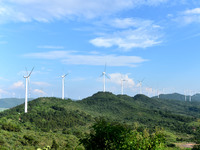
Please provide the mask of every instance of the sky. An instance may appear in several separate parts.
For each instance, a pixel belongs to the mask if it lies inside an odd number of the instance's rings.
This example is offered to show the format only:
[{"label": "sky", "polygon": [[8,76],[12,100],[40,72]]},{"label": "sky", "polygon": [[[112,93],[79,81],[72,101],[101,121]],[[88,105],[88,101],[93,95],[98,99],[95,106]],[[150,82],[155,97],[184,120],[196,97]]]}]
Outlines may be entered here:
[{"label": "sky", "polygon": [[200,62],[200,1],[194,0],[117,0],[42,0],[0,0],[0,98],[16,97],[17,98],[24,98],[25,92],[25,80],[23,76],[28,74],[34,66],[33,72],[30,77],[29,88],[29,96],[34,98],[42,96],[47,97],[53,96],[57,97],[61,97],[62,80],[61,76],[68,73],[65,79],[65,96],[77,100],[90,96],[99,91],[103,91],[103,79],[101,75],[104,70],[106,65],[106,72],[110,79],[106,79],[106,90],[115,94],[121,94],[121,80],[123,80],[124,89],[124,93],[131,96],[140,93],[140,81],[143,81],[141,85],[141,93],[150,96],[157,95],[157,93],[171,93],[176,92],[180,93],[193,94],[200,91],[200,70],[199,66]]}]

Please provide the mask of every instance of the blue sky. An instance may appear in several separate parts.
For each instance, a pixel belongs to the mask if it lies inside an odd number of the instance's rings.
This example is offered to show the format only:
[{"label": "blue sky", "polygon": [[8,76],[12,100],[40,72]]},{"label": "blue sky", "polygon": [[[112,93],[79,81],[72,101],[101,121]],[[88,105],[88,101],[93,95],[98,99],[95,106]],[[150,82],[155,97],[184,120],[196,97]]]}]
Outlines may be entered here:
[{"label": "blue sky", "polygon": [[31,97],[48,96],[52,96],[61,97],[61,74],[69,73],[65,81],[65,96],[75,99],[81,99],[103,90],[103,82],[100,76],[104,68],[105,62],[107,65],[107,73],[112,78],[106,82],[106,90],[120,95],[121,89],[121,78],[125,79],[124,86],[124,93],[132,96],[139,93],[139,81],[144,79],[142,86],[142,93],[151,96],[161,93],[170,93],[175,92],[191,94],[199,92],[200,84],[199,78],[200,74],[199,63],[200,49],[200,2],[195,0],[175,0],[172,2],[169,0],[106,0],[49,0],[0,0],[0,97],[24,97],[25,89],[25,80],[22,75],[26,75],[26,66],[30,72],[33,66],[36,66],[30,79],[30,87],[29,89]]}]

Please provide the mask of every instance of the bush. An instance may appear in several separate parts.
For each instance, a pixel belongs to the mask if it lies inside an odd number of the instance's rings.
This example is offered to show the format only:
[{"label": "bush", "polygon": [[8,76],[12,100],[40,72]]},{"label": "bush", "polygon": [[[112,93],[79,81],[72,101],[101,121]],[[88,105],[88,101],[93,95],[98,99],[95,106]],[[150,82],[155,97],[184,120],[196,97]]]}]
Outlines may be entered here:
[{"label": "bush", "polygon": [[165,139],[163,134],[160,129],[156,129],[155,133],[154,133],[150,135],[148,131],[144,130],[143,132],[139,132],[135,130],[132,130],[125,125],[118,123],[112,122],[108,122],[103,119],[100,119],[93,125],[89,135],[86,135],[86,137],[81,139],[80,142],[87,149],[103,150],[108,149],[112,150],[121,149],[139,149],[143,150],[152,149],[156,150],[164,148]]},{"label": "bush", "polygon": [[1,125],[3,126],[1,127],[3,130],[16,132],[20,132],[21,130],[19,126],[15,124],[9,123],[5,123]]},{"label": "bush", "polygon": [[57,150],[59,147],[59,146],[55,140],[54,138],[52,144],[51,149],[53,149]]},{"label": "bush", "polygon": [[193,145],[195,146],[191,149],[194,150],[200,150],[200,145],[198,144],[199,145]]},{"label": "bush", "polygon": [[36,140],[35,139],[33,136],[29,135],[24,135],[23,138],[25,139],[20,142],[24,145],[33,145],[34,146],[38,144],[39,142]]}]

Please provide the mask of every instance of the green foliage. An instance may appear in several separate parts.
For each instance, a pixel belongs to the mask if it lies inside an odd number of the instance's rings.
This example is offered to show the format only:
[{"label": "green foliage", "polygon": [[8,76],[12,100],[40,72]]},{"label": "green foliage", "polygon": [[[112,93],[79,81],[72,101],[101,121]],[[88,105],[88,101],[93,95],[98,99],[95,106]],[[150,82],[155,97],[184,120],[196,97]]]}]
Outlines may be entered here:
[{"label": "green foliage", "polygon": [[84,145],[86,149],[91,150],[95,149],[98,150],[108,149],[112,149],[114,150],[119,149],[124,150],[122,149],[133,150],[139,149],[146,150],[155,149],[160,149],[164,148],[165,139],[163,134],[160,130],[156,129],[156,132],[150,135],[148,131],[144,129],[143,133],[139,132],[135,130],[132,130],[126,126],[118,123],[105,121],[104,119],[99,119],[92,127],[92,129],[89,135],[79,141]]},{"label": "green foliage", "polygon": [[59,146],[55,140],[54,138],[52,144],[51,149],[56,150],[60,147]]},{"label": "green foliage", "polygon": [[[200,106],[200,103],[189,102],[170,100],[163,100],[154,98],[150,98],[144,95],[136,95],[134,98],[126,95],[117,95],[107,92],[99,92],[91,96],[80,101],[64,100],[56,98],[39,98],[29,102],[28,105],[28,113],[24,113],[24,105],[20,105],[4,111],[0,113],[0,138],[4,137],[2,141],[4,142],[3,146],[8,147],[8,149],[35,149],[39,147],[46,147],[46,145],[52,145],[52,141],[54,138],[60,149],[76,149],[74,148],[84,149],[82,145],[77,146],[80,138],[83,139],[84,134],[89,132],[89,127],[93,124],[95,119],[100,117],[109,118],[110,122],[103,122],[108,126],[104,126],[106,138],[106,147],[120,149],[120,147],[126,148],[134,147],[134,141],[144,148],[144,147],[149,148],[148,143],[151,143],[151,147],[158,147],[158,143],[163,143],[160,133],[155,130],[155,126],[161,127],[168,132],[167,137],[167,144],[175,142],[179,140],[184,141],[190,141],[192,140],[198,142],[199,137],[198,128],[199,123],[197,121],[200,116],[199,110]],[[94,127],[88,137],[92,132],[95,136],[95,130],[97,130],[100,135],[100,125],[103,126],[103,123]],[[130,125],[135,128],[129,128],[123,124]],[[117,133],[115,129],[119,129]],[[117,144],[121,142],[122,144]]]},{"label": "green foliage", "polygon": [[23,145],[29,145],[27,144],[33,145],[34,145],[34,146],[38,144],[38,141],[31,135],[25,135],[23,136],[24,140],[22,142]]},{"label": "green foliage", "polygon": [[51,150],[51,146],[47,146],[42,148],[37,148],[37,150]]},{"label": "green foliage", "polygon": [[200,145],[198,144],[197,145],[193,145],[195,146],[191,149],[194,150],[200,150]]},{"label": "green foliage", "polygon": [[11,122],[7,123],[3,123],[1,126],[1,129],[9,131],[18,132],[20,132],[21,131],[20,126],[13,123],[9,123]]}]

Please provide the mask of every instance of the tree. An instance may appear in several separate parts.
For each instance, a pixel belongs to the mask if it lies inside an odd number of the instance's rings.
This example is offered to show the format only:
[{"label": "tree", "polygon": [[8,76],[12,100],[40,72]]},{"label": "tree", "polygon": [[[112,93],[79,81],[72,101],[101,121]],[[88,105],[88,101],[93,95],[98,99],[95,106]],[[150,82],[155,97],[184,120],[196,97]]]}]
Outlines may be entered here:
[{"label": "tree", "polygon": [[164,136],[160,130],[156,129],[155,133],[151,134],[146,130],[142,131],[144,132],[139,132],[135,130],[132,130],[128,127],[126,125],[114,122],[110,122],[103,120],[105,119],[101,119],[96,121],[96,122],[92,127],[90,134],[89,134],[84,138],[80,140],[80,143],[84,145],[84,147],[88,150],[108,150],[106,149],[113,150],[121,150],[125,149],[129,150],[140,149],[144,150],[151,149],[163,149],[165,140]]}]

